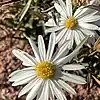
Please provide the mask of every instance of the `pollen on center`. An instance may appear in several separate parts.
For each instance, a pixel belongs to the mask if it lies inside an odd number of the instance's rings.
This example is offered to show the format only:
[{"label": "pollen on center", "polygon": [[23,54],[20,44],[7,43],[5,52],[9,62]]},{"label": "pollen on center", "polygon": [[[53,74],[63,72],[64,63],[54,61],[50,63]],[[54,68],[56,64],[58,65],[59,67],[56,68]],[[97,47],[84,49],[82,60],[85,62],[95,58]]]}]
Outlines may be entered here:
[{"label": "pollen on center", "polygon": [[43,79],[52,79],[55,75],[56,70],[56,66],[53,64],[47,61],[44,61],[40,62],[40,63],[36,65],[36,72],[39,77]]},{"label": "pollen on center", "polygon": [[74,29],[77,25],[78,22],[77,21],[74,17],[70,17],[66,20],[65,25],[65,27],[69,29]]}]

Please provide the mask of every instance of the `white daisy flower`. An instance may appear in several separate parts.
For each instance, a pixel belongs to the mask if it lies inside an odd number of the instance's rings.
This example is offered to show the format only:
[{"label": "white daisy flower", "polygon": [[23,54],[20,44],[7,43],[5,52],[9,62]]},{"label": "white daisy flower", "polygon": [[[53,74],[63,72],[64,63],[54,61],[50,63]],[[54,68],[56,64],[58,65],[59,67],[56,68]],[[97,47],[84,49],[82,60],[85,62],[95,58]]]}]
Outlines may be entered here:
[{"label": "white daisy flower", "polygon": [[11,85],[14,86],[23,85],[27,84],[26,85],[19,93],[19,97],[27,93],[28,93],[26,100],[33,100],[36,96],[36,100],[55,100],[55,96],[57,99],[58,100],[67,100],[63,90],[75,95],[76,93],[74,89],[66,83],[67,81],[72,82],[78,84],[84,84],[86,83],[85,79],[79,76],[65,72],[65,70],[67,71],[75,70],[79,70],[84,68],[83,65],[75,64],[65,64],[68,62],[77,54],[79,50],[86,40],[86,39],[70,54],[66,56],[65,56],[68,52],[66,45],[67,44],[62,45],[62,47],[57,49],[57,52],[54,53],[54,50],[56,42],[55,33],[52,33],[50,36],[48,48],[47,53],[46,52],[44,41],[42,36],[39,36],[38,39],[38,49],[37,47],[31,38],[28,39],[31,46],[33,50],[35,57],[34,57],[23,51],[19,50],[14,50],[12,51],[14,55],[22,61],[24,66],[32,66],[19,70],[18,70],[10,74],[10,78],[9,81],[11,82],[15,82]]},{"label": "white daisy flower", "polygon": [[46,33],[50,32],[54,32],[55,31],[57,36],[56,41],[56,42],[60,42],[58,43],[62,44],[67,41],[65,40],[70,40],[69,47],[70,48],[72,48],[74,42],[74,40],[77,45],[87,36],[95,36],[96,32],[95,34],[94,30],[100,30],[100,28],[96,25],[92,23],[98,20],[100,20],[100,15],[97,15],[97,11],[89,8],[85,8],[82,6],[78,8],[74,13],[72,9],[72,4],[71,0],[66,0],[66,4],[61,0],[57,0],[59,1],[59,5],[58,3],[54,3],[54,6],[57,11],[60,15],[59,22],[58,20],[58,24],[57,26],[53,18],[50,18],[45,24],[45,26],[51,27],[46,30]]}]

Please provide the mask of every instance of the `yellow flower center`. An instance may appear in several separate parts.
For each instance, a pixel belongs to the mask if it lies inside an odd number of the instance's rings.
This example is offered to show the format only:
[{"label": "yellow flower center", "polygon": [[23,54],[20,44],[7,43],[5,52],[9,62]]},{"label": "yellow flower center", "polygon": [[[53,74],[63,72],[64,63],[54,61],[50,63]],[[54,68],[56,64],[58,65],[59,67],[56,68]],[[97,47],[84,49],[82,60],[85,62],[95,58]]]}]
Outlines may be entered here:
[{"label": "yellow flower center", "polygon": [[74,17],[70,17],[66,20],[65,24],[66,28],[70,29],[74,29],[77,25],[78,22],[77,21]]},{"label": "yellow flower center", "polygon": [[36,65],[36,72],[39,77],[43,79],[52,79],[55,75],[56,70],[56,66],[53,64],[47,61],[44,61],[40,62],[40,63]]}]

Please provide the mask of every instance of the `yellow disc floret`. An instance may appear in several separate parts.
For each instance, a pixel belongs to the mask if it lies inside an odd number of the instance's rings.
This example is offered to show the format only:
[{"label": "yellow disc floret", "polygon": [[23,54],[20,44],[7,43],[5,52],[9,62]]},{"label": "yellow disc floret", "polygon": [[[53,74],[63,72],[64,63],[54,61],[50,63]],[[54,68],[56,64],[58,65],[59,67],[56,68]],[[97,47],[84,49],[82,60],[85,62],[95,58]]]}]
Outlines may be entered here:
[{"label": "yellow disc floret", "polygon": [[40,62],[40,63],[36,65],[36,72],[39,77],[43,79],[51,79],[55,76],[56,66],[53,64],[47,61],[44,61]]},{"label": "yellow disc floret", "polygon": [[66,28],[70,29],[74,29],[77,25],[77,21],[74,17],[70,17],[66,20],[65,24]]}]

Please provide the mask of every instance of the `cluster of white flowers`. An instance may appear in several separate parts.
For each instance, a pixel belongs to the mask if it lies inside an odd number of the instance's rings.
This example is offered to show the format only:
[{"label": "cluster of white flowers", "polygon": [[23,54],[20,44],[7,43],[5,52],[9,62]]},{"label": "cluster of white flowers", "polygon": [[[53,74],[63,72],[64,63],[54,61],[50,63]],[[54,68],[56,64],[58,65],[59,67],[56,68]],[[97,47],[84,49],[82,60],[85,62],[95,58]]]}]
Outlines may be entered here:
[{"label": "cluster of white flowers", "polygon": [[[66,95],[65,97],[64,91],[66,91],[74,95],[76,94],[75,90],[70,86],[66,83],[69,81],[78,84],[85,84],[86,82],[84,78],[83,77],[68,73],[70,72],[68,71],[76,70],[80,70],[84,68],[84,66],[79,64],[67,64],[73,59],[71,58],[75,57],[79,50],[86,41],[87,40],[87,36],[95,36],[95,34],[94,30],[99,30],[99,27],[96,25],[92,23],[100,19],[100,17],[95,10],[87,8],[85,8],[82,6],[76,10],[74,14],[73,13],[72,5],[71,0],[66,0],[66,4],[61,0],[57,0],[59,1],[58,3],[54,3],[54,6],[57,11],[60,15],[60,18],[57,25],[53,19],[54,18],[49,19],[45,24],[47,26],[53,28],[50,28],[46,29],[46,33],[51,32],[50,39],[49,37],[48,49],[46,50],[45,44],[42,36],[40,34],[38,37],[38,48],[35,44],[34,42],[31,38],[27,38],[31,46],[34,53],[34,57],[25,52],[20,50],[14,50],[12,51],[15,56],[20,59],[23,63],[22,64],[27,67],[26,68],[19,70],[18,70],[14,72],[9,75],[10,79],[8,81],[13,82],[12,86],[25,85],[25,86],[19,93],[19,97],[27,93],[28,93],[26,100],[33,100],[36,96],[36,100],[55,100],[55,96],[58,100],[67,100]],[[74,43],[74,40],[77,45],[78,45],[74,51],[72,53],[68,54]],[[54,50],[57,42],[59,46]]]}]

